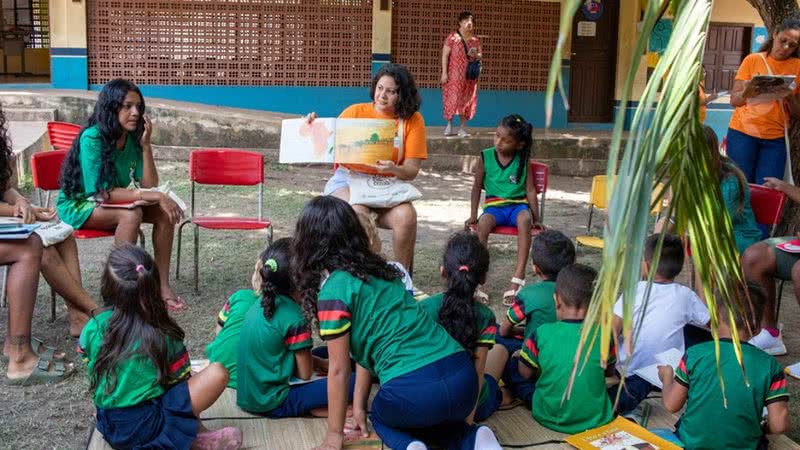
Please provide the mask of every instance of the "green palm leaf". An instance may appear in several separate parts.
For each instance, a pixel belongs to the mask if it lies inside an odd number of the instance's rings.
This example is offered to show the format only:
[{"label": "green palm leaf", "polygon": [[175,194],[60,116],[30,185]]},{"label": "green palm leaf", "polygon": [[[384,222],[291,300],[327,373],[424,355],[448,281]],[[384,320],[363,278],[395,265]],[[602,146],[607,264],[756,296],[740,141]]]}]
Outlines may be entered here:
[{"label": "green palm leaf", "polygon": [[[608,164],[608,217],[604,229],[604,251],[595,292],[584,323],[581,345],[576,355],[572,378],[582,366],[580,356],[587,358],[593,345],[600,345],[603,362],[607,360],[612,336],[613,306],[621,294],[623,301],[623,329],[626,345],[634,345],[638,331],[632,329],[633,308],[645,240],[649,232],[654,187],[661,181],[674,192],[666,214],[675,216],[679,230],[687,232],[695,265],[700,277],[712,320],[712,330],[719,354],[716,307],[711,291],[718,288],[729,304],[730,318],[741,312],[745,301],[734,296],[732,287],[743,279],[733,236],[731,222],[721,198],[718,176],[711,170],[711,158],[698,117],[698,87],[702,68],[701,64],[713,0],[673,0],[671,10],[674,15],[672,36],[642,95],[631,124],[627,141],[622,145],[624,114],[617,114]],[[667,2],[651,0],[647,5],[642,23],[642,32],[633,54],[632,63],[621,96],[621,105],[626,105],[631,97],[633,81],[648,39]],[[566,1],[562,15],[559,46],[571,30],[572,17],[580,1]],[[552,101],[555,83],[559,76],[560,53],[557,48],[550,74],[547,98]],[[736,326],[731,326],[738,358],[741,364],[741,353],[736,336]],[[650,283],[644,298],[649,298]],[[568,398],[572,381],[564,397]],[[651,266],[658,267],[656,257]]]}]

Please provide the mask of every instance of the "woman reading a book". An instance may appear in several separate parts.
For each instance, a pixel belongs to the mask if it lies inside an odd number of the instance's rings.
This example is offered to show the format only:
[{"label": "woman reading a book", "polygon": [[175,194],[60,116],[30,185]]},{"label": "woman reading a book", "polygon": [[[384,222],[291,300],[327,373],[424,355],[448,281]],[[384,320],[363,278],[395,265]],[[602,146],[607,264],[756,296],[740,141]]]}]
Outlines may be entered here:
[{"label": "woman reading a book", "polygon": [[[393,160],[377,160],[374,166],[346,164],[337,168],[333,176],[327,183],[324,190],[324,195],[332,195],[347,201],[351,200],[347,169],[362,173],[383,175],[407,181],[414,180],[420,169],[422,160],[427,159],[427,150],[424,119],[419,112],[421,101],[413,76],[404,65],[386,64],[376,74],[373,78],[370,91],[371,102],[355,104],[348,107],[340,114],[339,118],[362,119],[390,119],[396,121],[398,129],[402,123],[403,129],[398,131],[398,136],[402,136],[403,157],[399,158],[396,147]],[[372,211],[378,214],[377,222],[380,227],[392,230],[394,256],[397,261],[410,271],[412,262],[417,228],[417,215],[414,206],[409,202],[404,202],[390,208],[370,208],[363,205],[352,205],[355,210],[367,213]],[[307,117],[310,123],[318,116],[312,112]]]},{"label": "woman reading a book", "polygon": [[[165,193],[145,189],[158,187],[159,178],[154,161],[151,143],[152,125],[146,114],[144,99],[137,86],[125,79],[115,79],[105,85],[99,95],[94,111],[87,124],[73,144],[62,167],[61,188],[57,203],[58,213],[62,220],[79,229],[114,230],[116,243],[135,243],[142,222],[153,224],[152,242],[161,282],[161,294],[171,311],[183,310],[187,305],[175,293],[169,283],[169,271],[175,225],[183,215],[180,207]],[[103,207],[103,203],[124,205],[128,207]]]},{"label": "woman reading a book", "polygon": [[749,183],[761,184],[767,176],[783,179],[787,160],[787,148],[788,144],[787,129],[791,117],[800,117],[800,86],[795,87],[800,81],[791,81],[800,74],[800,58],[797,53],[800,42],[800,21],[788,18],[762,46],[758,53],[753,53],[744,58],[737,72],[730,99],[731,105],[736,108],[730,122],[727,137],[727,153],[743,172]]}]

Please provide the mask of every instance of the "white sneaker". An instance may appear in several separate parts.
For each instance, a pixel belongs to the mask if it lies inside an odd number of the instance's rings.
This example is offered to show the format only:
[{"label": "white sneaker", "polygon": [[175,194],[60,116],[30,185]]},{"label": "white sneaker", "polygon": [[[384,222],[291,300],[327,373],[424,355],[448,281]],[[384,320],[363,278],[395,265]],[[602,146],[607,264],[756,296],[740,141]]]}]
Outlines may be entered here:
[{"label": "white sneaker", "polygon": [[406,448],[406,450],[428,450],[427,446],[423,443],[419,441],[412,441]]},{"label": "white sneaker", "polygon": [[461,128],[458,132],[457,135],[462,138],[469,137],[470,135],[465,129]]},{"label": "white sneaker", "polygon": [[444,130],[443,135],[446,136],[453,136],[454,134],[452,131],[452,127],[449,123]]},{"label": "white sneaker", "polygon": [[476,432],[474,450],[503,450],[496,438],[493,432],[489,427],[485,426],[480,426]]},{"label": "white sneaker", "polygon": [[750,339],[749,343],[759,348],[769,354],[775,356],[780,356],[788,354],[780,333],[777,337],[773,337],[766,329],[761,329],[761,331]]}]

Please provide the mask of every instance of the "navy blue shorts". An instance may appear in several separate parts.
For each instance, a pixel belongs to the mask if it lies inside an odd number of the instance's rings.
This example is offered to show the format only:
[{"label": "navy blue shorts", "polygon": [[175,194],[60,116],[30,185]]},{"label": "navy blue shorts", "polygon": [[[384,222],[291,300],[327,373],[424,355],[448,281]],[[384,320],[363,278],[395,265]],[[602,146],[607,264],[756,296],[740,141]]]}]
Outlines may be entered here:
[{"label": "navy blue shorts", "polygon": [[162,396],[144,401],[135,406],[119,408],[97,408],[97,428],[102,434],[104,438],[114,449],[151,448],[189,450],[197,436],[199,421],[192,411],[191,400],[188,388],[188,384],[186,379],[167,390]]},{"label": "navy blue shorts", "polygon": [[529,211],[529,207],[527,203],[523,203],[521,204],[515,204],[500,206],[489,206],[484,209],[483,214],[489,214],[495,218],[497,227],[504,226],[517,227],[517,217],[520,212],[525,211]]},{"label": "navy blue shorts", "polygon": [[474,418],[475,421],[480,422],[484,421],[490,417],[500,406],[502,402],[502,392],[497,381],[491,376],[487,374],[484,374],[484,385],[487,390],[488,395],[483,402],[478,404]]},{"label": "navy blue shorts", "polygon": [[[328,403],[327,390],[327,378],[325,378],[303,384],[291,385],[287,396],[281,405],[266,414],[268,416],[274,418],[301,417],[308,415],[312,409],[327,407]],[[348,388],[348,399],[352,401],[355,379],[355,374],[352,373]]]}]

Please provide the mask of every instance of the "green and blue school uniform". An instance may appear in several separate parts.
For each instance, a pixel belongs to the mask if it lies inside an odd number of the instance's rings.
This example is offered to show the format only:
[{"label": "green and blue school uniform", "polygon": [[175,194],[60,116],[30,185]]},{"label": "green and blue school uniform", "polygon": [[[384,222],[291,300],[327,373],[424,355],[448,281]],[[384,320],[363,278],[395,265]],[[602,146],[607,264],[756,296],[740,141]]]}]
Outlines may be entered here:
[{"label": "green and blue school uniform", "polygon": [[335,270],[323,283],[318,296],[318,314],[321,338],[329,340],[347,336],[350,343],[351,355],[356,362],[380,379],[381,386],[372,403],[370,418],[377,433],[389,448],[405,448],[414,440],[454,447],[475,439],[475,429],[467,425],[465,420],[476,404],[478,382],[473,361],[464,349],[427,313],[422,309],[406,290],[399,279],[386,280],[370,276],[363,280],[345,271]]},{"label": "green and blue school uniform", "polygon": [[[787,402],[789,396],[783,369],[774,357],[747,343],[741,343],[744,373],[736,358],[733,341],[721,338],[719,344],[719,373],[717,369],[717,360],[714,342],[704,342],[688,348],[680,362],[675,374],[675,381],[688,389],[688,396],[685,409],[676,433],[686,449],[707,449],[711,448],[740,449],[755,449],[764,434],[760,424],[764,407],[774,402]],[[724,395],[720,383],[720,375],[724,381]]]},{"label": "green and blue school uniform", "polygon": [[[199,422],[192,411],[187,381],[191,372],[190,359],[183,342],[165,336],[167,358],[168,380],[165,386],[158,383],[158,370],[151,360],[139,350],[140,342],[135,342],[126,358],[121,359],[114,368],[114,378],[110,381],[107,375],[99,380],[92,396],[97,412],[97,428],[113,447],[136,447],[189,449],[197,434]],[[87,374],[92,377],[107,328],[114,312],[114,309],[103,311],[88,321],[80,336],[77,350],[87,367]]]},{"label": "green and blue school uniform", "polygon": [[[502,400],[502,395],[497,380],[484,373],[484,382],[478,398],[475,417],[475,421],[482,421],[488,418],[499,406]],[[497,329],[496,319],[492,310],[485,305],[475,302],[473,306],[475,312],[476,326],[479,333],[476,346],[491,348],[495,345]],[[438,322],[439,313],[444,300],[444,294],[440,293],[429,297],[419,302],[419,306]]]},{"label": "green and blue school uniform", "polygon": [[[310,409],[327,406],[327,397],[323,393],[320,398],[306,399],[306,402],[315,401],[314,406],[308,407],[306,411],[287,411],[291,405],[284,405],[293,388],[289,383],[295,371],[295,353],[299,351],[310,350],[313,342],[311,331],[300,307],[293,299],[279,294],[275,300],[275,308],[271,319],[267,320],[261,303],[254,303],[246,314],[241,328],[238,351],[238,375],[237,405],[246,411],[280,417],[305,415]],[[314,383],[325,385],[327,380],[319,380]]]},{"label": "green and blue school uniform", "polygon": [[131,134],[127,133],[126,141],[122,149],[116,149],[112,152],[116,174],[109,186],[98,186],[98,180],[102,163],[102,139],[98,126],[96,125],[84,130],[79,139],[80,151],[78,156],[81,173],[81,185],[84,191],[75,193],[73,197],[67,197],[62,190],[57,198],[56,207],[59,218],[76,229],[81,228],[97,205],[93,197],[102,190],[118,188],[127,188],[134,181],[138,182],[142,179],[143,159],[141,146]]},{"label": "green and blue school uniform", "polygon": [[[521,154],[517,152],[508,164],[504,166],[500,163],[495,147],[483,149],[481,156],[484,168],[484,177],[483,182],[485,193],[484,209],[483,213],[492,215],[496,220],[496,226],[509,226],[516,227],[516,217],[521,211],[529,209],[526,188],[526,179],[528,175],[527,161],[521,161]],[[520,164],[523,165],[521,179],[517,179],[517,175]]]},{"label": "green and blue school uniform", "polygon": [[[524,338],[531,335],[541,324],[557,322],[554,299],[555,287],[555,281],[545,280],[540,282],[523,287],[517,294],[511,307],[507,310],[506,319],[515,327],[525,322],[524,335],[520,337],[515,336],[505,337],[497,336],[497,344],[506,347],[510,355],[521,349]],[[513,396],[527,403],[531,403],[535,385],[535,380],[528,380],[521,376],[518,369],[519,360],[515,358],[509,358],[504,369],[503,377]]]},{"label": "green and blue school uniform", "polygon": [[254,304],[261,301],[261,295],[250,289],[236,291],[226,302],[218,313],[217,322],[222,328],[212,342],[207,345],[206,353],[210,362],[218,362],[225,366],[229,373],[228,388],[237,389],[237,366],[241,328],[247,313]]},{"label": "green and blue school uniform", "polygon": [[[599,345],[593,345],[584,368],[576,373],[570,397],[566,400],[563,397],[570,379],[581,334],[582,320],[564,320],[540,325],[524,342],[520,356],[520,361],[539,373],[532,401],[532,415],[535,420],[545,427],[562,433],[575,434],[603,425],[611,421],[613,417],[611,402],[607,393],[604,370],[601,366],[600,350]],[[613,365],[615,358],[615,350],[612,343],[607,364]]]}]

